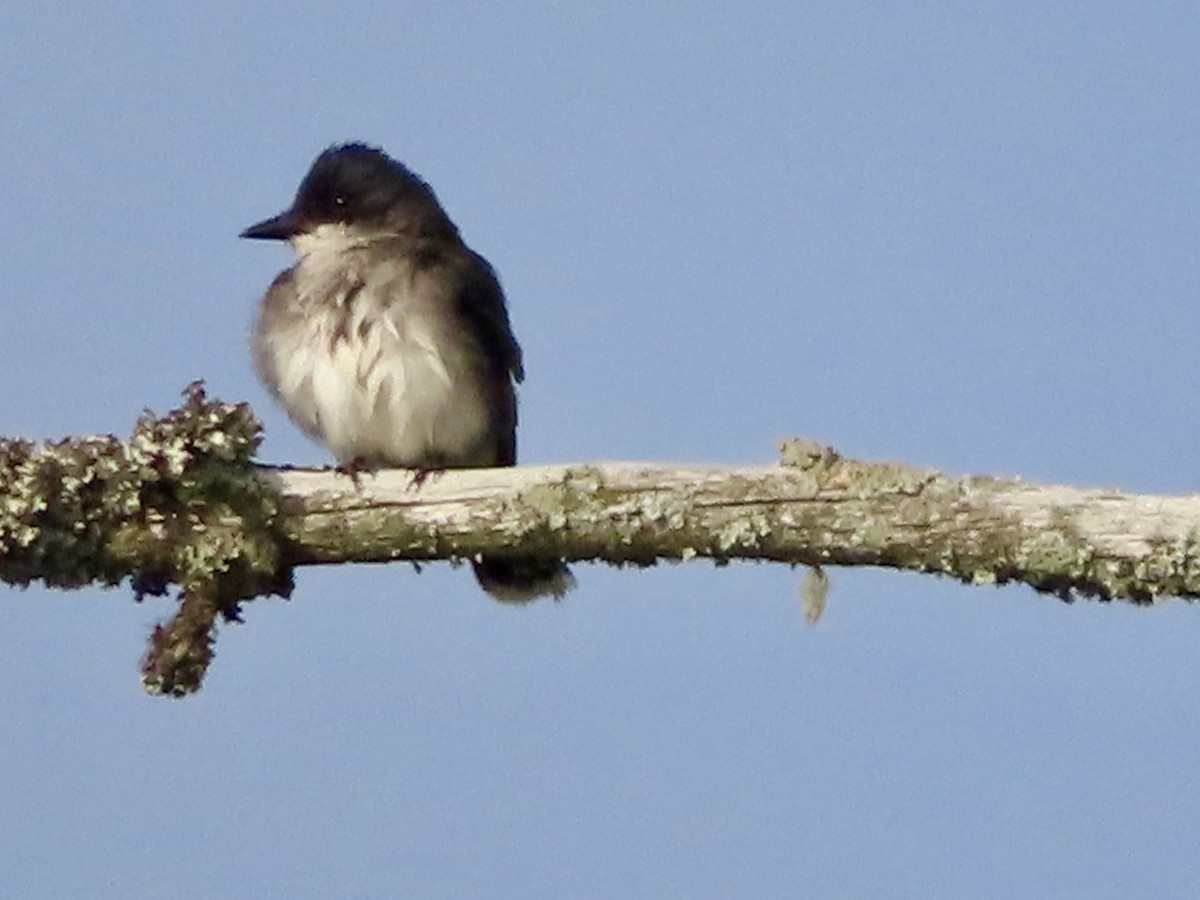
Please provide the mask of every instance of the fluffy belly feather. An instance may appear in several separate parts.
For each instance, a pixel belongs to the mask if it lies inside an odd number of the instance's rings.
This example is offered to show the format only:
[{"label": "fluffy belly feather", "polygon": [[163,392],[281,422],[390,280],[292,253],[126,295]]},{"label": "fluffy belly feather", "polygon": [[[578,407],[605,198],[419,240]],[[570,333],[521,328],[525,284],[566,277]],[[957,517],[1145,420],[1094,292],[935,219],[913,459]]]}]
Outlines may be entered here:
[{"label": "fluffy belly feather", "polygon": [[261,373],[296,423],[329,447],[341,463],[359,460],[379,465],[408,466],[488,465],[495,460],[486,458],[490,417],[479,386],[479,375],[460,354],[445,353],[419,319],[397,323],[387,316],[349,316],[341,309],[334,313],[306,317],[289,331],[276,329],[264,338],[261,327],[256,333],[260,366],[270,370]]}]

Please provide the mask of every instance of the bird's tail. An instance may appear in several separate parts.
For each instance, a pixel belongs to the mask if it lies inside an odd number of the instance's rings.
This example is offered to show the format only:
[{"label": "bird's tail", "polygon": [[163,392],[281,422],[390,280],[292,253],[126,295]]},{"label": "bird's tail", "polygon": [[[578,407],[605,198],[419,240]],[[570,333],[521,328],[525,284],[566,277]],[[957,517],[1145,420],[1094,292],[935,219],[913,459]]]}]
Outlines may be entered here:
[{"label": "bird's tail", "polygon": [[525,557],[487,557],[473,564],[475,575],[482,589],[499,602],[525,603],[544,596],[552,596],[559,599],[575,586],[575,579],[567,566],[559,560]]}]

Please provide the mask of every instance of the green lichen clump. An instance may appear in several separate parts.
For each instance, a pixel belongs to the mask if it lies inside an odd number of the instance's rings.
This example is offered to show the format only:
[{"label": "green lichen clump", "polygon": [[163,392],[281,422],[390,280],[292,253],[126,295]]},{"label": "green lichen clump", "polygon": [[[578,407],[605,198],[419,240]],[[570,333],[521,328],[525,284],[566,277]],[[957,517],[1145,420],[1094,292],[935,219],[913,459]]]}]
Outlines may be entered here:
[{"label": "green lichen clump", "polygon": [[[152,669],[163,660],[183,660],[201,674],[211,652],[211,626],[218,616],[237,618],[239,600],[263,594],[288,594],[291,572],[280,560],[280,544],[272,529],[279,499],[256,474],[251,460],[261,441],[261,427],[248,405],[208,400],[199,381],[186,388],[183,405],[161,418],[145,413],[126,442],[109,435],[38,444],[20,440],[0,440],[0,580],[22,587],[37,579],[52,587],[75,588],[88,584],[114,585],[129,577],[137,597],[165,593],[172,584],[181,587],[182,609],[174,622],[156,629],[146,663]],[[171,673],[146,671],[148,689],[178,693]]]},{"label": "green lichen clump", "polygon": [[833,448],[805,438],[797,437],[789,437],[779,442],[782,465],[804,469],[830,468],[842,458]]}]

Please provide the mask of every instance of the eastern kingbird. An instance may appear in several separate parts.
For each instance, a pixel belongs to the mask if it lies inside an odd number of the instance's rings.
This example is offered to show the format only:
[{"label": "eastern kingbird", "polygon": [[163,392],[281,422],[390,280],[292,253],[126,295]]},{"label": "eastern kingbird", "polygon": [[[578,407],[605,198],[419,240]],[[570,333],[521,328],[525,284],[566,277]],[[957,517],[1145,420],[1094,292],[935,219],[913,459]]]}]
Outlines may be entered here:
[{"label": "eastern kingbird", "polygon": [[[316,158],[287,210],[242,231],[242,238],[290,241],[300,256],[294,265],[277,276],[263,298],[251,341],[257,375],[298,426],[328,446],[341,464],[353,470],[392,466],[431,470],[444,468],[508,466],[516,464],[516,383],[523,379],[522,355],[510,325],[504,295],[490,263],[466,246],[427,182],[380,150],[356,142],[331,146]],[[574,581],[562,561],[510,556],[488,557],[474,562],[475,573],[483,589],[499,600],[524,602],[543,595],[563,596]]]}]

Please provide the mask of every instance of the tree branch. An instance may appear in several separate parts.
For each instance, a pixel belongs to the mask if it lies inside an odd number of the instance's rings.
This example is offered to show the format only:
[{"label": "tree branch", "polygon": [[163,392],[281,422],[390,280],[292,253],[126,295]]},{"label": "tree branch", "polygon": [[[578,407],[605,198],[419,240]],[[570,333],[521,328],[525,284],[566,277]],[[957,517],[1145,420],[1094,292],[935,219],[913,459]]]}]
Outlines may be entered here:
[{"label": "tree branch", "polygon": [[749,559],[813,565],[878,566],[943,574],[977,585],[1020,581],[1067,599],[1076,595],[1147,602],[1160,595],[1200,597],[1200,565],[1196,558],[1200,497],[1147,496],[980,476],[954,477],[893,463],[867,463],[841,458],[827,448],[796,439],[786,443],[783,465],[738,467],[620,463],[446,471],[413,490],[407,469],[362,476],[359,483],[331,470],[262,469],[264,477],[281,493],[279,528],[289,541],[285,556],[293,565],[456,558],[519,549],[568,559],[647,564],[659,559]]},{"label": "tree branch", "polygon": [[147,690],[178,696],[197,689],[210,660],[217,620],[237,620],[241,602],[265,594],[288,595],[296,566],[370,561],[456,559],[517,554],[648,566],[659,559],[754,559],[821,566],[868,565],[944,574],[975,584],[1019,581],[1066,599],[1083,596],[1147,603],[1160,596],[1200,597],[1200,497],[1136,496],[1113,490],[1031,485],[1016,479],[950,476],[894,463],[865,463],[843,458],[829,448],[798,439],[785,442],[779,466],[734,467],[621,463],[445,471],[416,486],[411,471],[393,470],[351,477],[334,471],[263,467],[252,464],[262,429],[247,405],[209,401],[198,383],[188,388],[183,406],[160,419],[143,415],[128,442],[108,436],[41,444],[0,440],[0,579],[19,586],[39,579],[51,586],[113,585],[129,577],[137,598],[179,587],[180,608],[172,620],[156,629],[142,667]]}]

